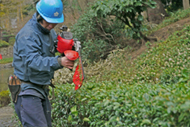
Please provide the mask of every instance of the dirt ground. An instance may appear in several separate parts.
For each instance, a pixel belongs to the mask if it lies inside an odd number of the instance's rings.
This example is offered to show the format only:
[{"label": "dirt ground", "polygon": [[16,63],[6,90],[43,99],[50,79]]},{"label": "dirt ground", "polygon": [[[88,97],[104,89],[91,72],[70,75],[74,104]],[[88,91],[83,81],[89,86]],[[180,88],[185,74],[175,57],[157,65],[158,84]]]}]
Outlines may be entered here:
[{"label": "dirt ground", "polygon": [[8,106],[0,108],[0,127],[17,127],[15,126],[13,125],[16,124],[16,120],[12,119],[12,118],[14,114],[14,109],[12,107]]},{"label": "dirt ground", "polygon": [[[184,25],[186,25],[190,24],[190,18],[186,18],[186,19],[181,20],[174,23],[163,28],[162,28],[155,32],[151,34],[151,37],[153,37],[157,38],[158,42],[160,40],[164,40],[170,36],[174,31],[178,31],[182,29],[183,29]],[[13,114],[14,116],[14,111],[12,107],[8,106],[0,108],[0,127],[15,127],[14,125],[16,122],[17,121],[12,118]],[[142,45],[139,49],[134,51],[131,55],[132,55],[132,58],[134,58],[142,53],[146,50],[146,46],[144,45]]]},{"label": "dirt ground", "polygon": [[[185,25],[190,25],[190,17],[183,19],[171,24],[156,31],[149,36],[152,38],[157,38],[157,42],[159,42],[161,40],[165,40],[176,31],[179,31],[183,29]],[[131,54],[132,59],[136,58],[139,55],[144,52],[147,48],[148,47],[144,45],[146,44],[143,45],[133,52]],[[151,45],[153,46],[156,44]]]}]

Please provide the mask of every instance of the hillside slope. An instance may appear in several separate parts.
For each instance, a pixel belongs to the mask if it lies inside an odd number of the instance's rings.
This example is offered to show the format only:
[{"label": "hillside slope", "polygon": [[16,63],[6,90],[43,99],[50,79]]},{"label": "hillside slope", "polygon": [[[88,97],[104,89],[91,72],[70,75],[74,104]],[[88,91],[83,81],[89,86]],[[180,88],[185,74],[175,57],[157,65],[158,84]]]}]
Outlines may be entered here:
[{"label": "hillside slope", "polygon": [[[162,28],[152,33],[150,36],[153,37],[157,38],[157,42],[166,40],[169,36],[173,34],[174,32],[182,30],[182,29],[188,25],[190,25],[190,17],[188,18],[186,18],[178,21]],[[131,54],[132,58],[136,58],[134,57],[138,56],[147,49],[147,46],[145,45],[143,45],[139,48],[141,49],[138,49]],[[152,46],[152,47],[155,46],[154,42]]]},{"label": "hillside slope", "polygon": [[[132,43],[131,45],[135,48],[126,53],[126,51],[124,57],[126,57],[126,61],[130,62],[130,60],[134,59],[138,56],[140,55],[148,49],[148,48],[153,47],[157,44],[157,42],[163,41],[167,39],[170,35],[176,31],[178,31],[182,30],[185,26],[190,25],[190,17],[188,18],[182,19],[176,22],[161,28],[161,29],[158,30],[151,33],[149,36],[153,38],[157,38],[157,41],[155,42],[151,42],[151,44],[150,46],[146,46],[146,44],[141,45],[140,47],[138,46],[135,47]],[[55,82],[58,83],[63,83],[72,82],[72,76],[74,72],[72,74],[68,69],[64,69],[62,70],[58,70],[55,74]],[[101,63],[97,63],[97,67],[96,65],[94,66],[87,67],[85,68],[85,72],[87,76],[87,78],[96,75],[101,77],[101,74],[100,74],[101,72],[103,76],[105,74],[100,71],[103,70],[104,66],[105,65],[99,66],[98,64],[100,64]],[[117,51],[118,50],[114,51],[117,52]],[[107,62],[112,62],[110,61],[109,61]],[[100,75],[98,75],[99,73]]]},{"label": "hillside slope", "polygon": [[[157,38],[157,41],[155,42],[151,42],[151,44],[148,44],[149,42],[140,46],[134,46],[133,44],[131,45],[136,48],[131,49],[126,49],[128,50],[127,52],[122,50],[117,50],[113,51],[113,54],[121,53],[125,55],[123,56],[126,57],[126,64],[137,57],[138,56],[139,56],[147,50],[148,48],[153,47],[159,42],[162,41],[166,40],[168,37],[177,31],[179,31],[181,30],[188,25],[190,25],[190,17],[188,18],[182,19],[176,22],[161,28],[160,29],[153,32],[149,35],[149,36],[153,38]],[[101,72],[106,69],[103,68],[108,67],[108,68],[107,72],[110,69],[109,66],[106,65],[106,63],[107,61],[108,65],[110,63],[111,65],[111,61],[107,60],[106,60],[106,62],[102,62],[97,63],[95,66],[86,67],[85,70],[85,74],[86,72],[87,77],[97,76],[102,77],[100,76],[105,74]],[[65,69],[63,70],[65,71],[61,70],[57,71],[55,78],[55,81],[59,83],[73,82],[72,81],[72,75],[69,70]],[[102,64],[100,67],[99,64]],[[61,77],[63,78],[60,78]]]},{"label": "hillside slope", "polygon": [[[61,81],[55,90],[56,96],[55,100],[52,100],[53,110],[53,121],[55,125],[62,125],[62,123],[69,125],[79,125],[84,126],[84,124],[91,126],[140,126],[144,125],[159,126],[189,126],[190,124],[188,119],[189,115],[189,99],[190,95],[189,91],[190,83],[190,75],[189,71],[190,67],[190,45],[189,41],[190,35],[190,31],[189,18],[187,18],[171,24],[152,33],[151,35],[157,37],[159,41],[153,42],[147,42],[138,49],[134,49],[129,47],[112,51],[106,60],[98,62],[85,68],[86,79],[82,87],[78,90],[74,92],[74,84],[67,84]],[[67,76],[64,75],[65,71],[60,69],[60,75],[57,75],[57,81]],[[83,120],[87,121],[85,124]]]}]

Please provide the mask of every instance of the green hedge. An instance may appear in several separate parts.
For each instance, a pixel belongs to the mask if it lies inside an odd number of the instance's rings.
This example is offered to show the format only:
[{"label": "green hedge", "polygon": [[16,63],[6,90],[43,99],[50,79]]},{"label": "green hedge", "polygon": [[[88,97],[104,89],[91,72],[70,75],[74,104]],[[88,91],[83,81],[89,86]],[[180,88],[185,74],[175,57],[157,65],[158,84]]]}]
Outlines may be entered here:
[{"label": "green hedge", "polygon": [[126,126],[142,126],[144,125],[157,127],[160,126],[190,126],[190,120],[189,122],[190,114],[190,73],[186,70],[184,70],[180,79],[178,83],[165,85],[161,84],[140,84],[126,85],[122,83],[113,82],[91,83],[87,83],[81,87],[78,91],[74,91],[74,85],[67,84],[60,86],[56,89],[56,98],[52,101],[53,111],[52,117],[54,126],[58,127],[63,126],[67,127],[76,126],[95,126],[102,127],[119,126],[117,127]]}]

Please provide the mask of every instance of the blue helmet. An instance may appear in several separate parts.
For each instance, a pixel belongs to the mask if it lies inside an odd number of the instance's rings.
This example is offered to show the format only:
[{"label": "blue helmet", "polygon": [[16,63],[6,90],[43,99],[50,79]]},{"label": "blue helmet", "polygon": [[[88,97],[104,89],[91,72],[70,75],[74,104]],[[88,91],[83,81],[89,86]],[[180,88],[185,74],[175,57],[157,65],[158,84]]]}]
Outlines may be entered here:
[{"label": "blue helmet", "polygon": [[38,12],[44,19],[45,20],[50,23],[60,23],[64,22],[63,9],[63,5],[61,1],[62,0],[41,0],[36,4],[36,8]]}]

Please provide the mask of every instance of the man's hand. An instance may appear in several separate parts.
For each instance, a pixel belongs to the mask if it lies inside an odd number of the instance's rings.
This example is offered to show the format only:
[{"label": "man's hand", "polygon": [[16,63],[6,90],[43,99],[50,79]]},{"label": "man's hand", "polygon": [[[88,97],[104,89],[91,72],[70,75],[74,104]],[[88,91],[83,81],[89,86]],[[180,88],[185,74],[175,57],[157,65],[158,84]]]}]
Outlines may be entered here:
[{"label": "man's hand", "polygon": [[67,57],[62,57],[61,60],[61,65],[67,68],[72,69],[73,69],[74,63],[74,61],[73,60],[69,60]]}]

